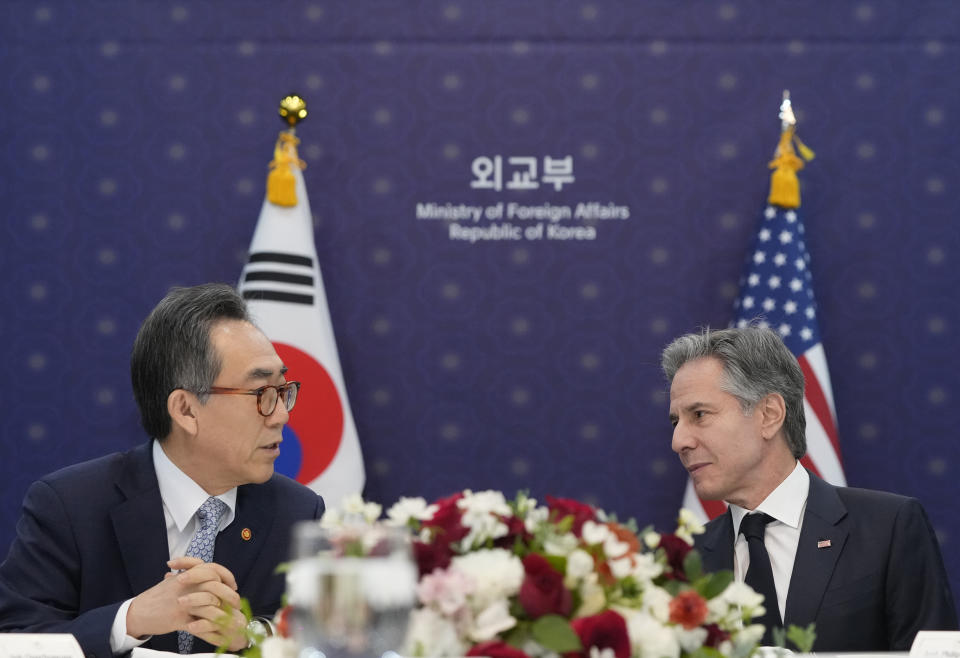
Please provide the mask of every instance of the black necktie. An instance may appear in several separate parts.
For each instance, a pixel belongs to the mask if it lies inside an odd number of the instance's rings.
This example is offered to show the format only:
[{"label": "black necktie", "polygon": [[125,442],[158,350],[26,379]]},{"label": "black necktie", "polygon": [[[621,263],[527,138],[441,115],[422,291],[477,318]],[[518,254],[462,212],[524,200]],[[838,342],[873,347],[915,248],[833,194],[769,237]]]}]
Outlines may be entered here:
[{"label": "black necktie", "polygon": [[782,626],[773,574],[769,556],[764,544],[765,525],[776,519],[764,513],[747,514],[741,521],[740,530],[747,540],[749,551],[749,565],[744,582],[764,597],[765,614],[761,617],[752,619],[752,623],[762,623],[766,629],[762,643],[766,645],[772,645],[772,628]]}]

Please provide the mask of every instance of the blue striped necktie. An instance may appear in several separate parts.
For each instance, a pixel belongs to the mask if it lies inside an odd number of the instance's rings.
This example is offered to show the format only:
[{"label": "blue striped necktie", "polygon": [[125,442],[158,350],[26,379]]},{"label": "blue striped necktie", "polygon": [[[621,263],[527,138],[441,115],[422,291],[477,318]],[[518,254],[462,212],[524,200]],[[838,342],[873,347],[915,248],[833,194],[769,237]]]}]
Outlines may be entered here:
[{"label": "blue striped necktie", "polygon": [[[227,504],[215,497],[209,497],[196,512],[197,522],[197,529],[186,551],[186,557],[195,557],[207,562],[213,561],[214,547],[221,518],[228,509]],[[193,644],[194,636],[186,631],[178,631],[178,649],[180,654],[187,654],[191,652]]]}]

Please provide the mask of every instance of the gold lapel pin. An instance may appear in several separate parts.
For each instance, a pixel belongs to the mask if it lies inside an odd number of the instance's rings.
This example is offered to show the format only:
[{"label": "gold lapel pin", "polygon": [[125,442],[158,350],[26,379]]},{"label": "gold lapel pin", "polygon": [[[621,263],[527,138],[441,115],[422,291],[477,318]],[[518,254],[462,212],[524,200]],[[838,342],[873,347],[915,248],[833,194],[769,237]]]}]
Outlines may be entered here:
[{"label": "gold lapel pin", "polygon": [[252,531],[248,528],[243,528],[241,532],[241,537],[244,541],[248,541],[251,540],[252,536]]}]

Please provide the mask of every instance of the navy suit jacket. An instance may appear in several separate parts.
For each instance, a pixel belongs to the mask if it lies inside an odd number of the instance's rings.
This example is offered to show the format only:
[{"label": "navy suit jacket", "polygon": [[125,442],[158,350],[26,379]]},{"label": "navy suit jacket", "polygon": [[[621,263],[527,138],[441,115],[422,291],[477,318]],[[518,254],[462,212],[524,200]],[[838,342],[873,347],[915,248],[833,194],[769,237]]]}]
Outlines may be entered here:
[{"label": "navy suit jacket", "polygon": [[[954,630],[958,628],[955,607],[935,535],[918,500],[884,492],[835,487],[811,474],[809,494],[787,597],[784,623],[805,626],[814,621],[817,635],[813,650],[825,652],[862,651],[908,651],[918,630]],[[696,546],[707,570],[733,569],[734,543],[732,519],[730,511],[707,524],[705,533],[696,537]]]},{"label": "navy suit jacket", "polygon": [[[111,626],[121,603],[160,582],[168,571],[169,550],[161,498],[152,458],[150,442],[124,453],[116,453],[61,470],[32,484],[26,495],[16,537],[0,570],[0,631],[73,633],[87,656],[106,658],[112,655],[109,644]],[[280,606],[285,579],[274,572],[277,564],[290,558],[291,527],[297,521],[320,518],[324,510],[323,500],[314,491],[276,473],[267,483],[239,486],[235,519],[216,538],[214,560],[235,574],[240,595],[248,599],[255,615],[272,616]],[[145,647],[177,652],[176,632],[150,638]],[[193,652],[213,651],[212,646],[196,639]]]}]

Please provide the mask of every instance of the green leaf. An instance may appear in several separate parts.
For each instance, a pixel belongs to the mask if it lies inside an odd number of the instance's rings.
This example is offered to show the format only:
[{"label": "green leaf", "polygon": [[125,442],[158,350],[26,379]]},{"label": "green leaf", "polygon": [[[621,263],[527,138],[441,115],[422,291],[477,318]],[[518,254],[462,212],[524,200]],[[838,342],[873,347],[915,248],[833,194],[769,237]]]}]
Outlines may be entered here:
[{"label": "green leaf", "polygon": [[674,598],[681,590],[684,584],[682,582],[674,580],[668,580],[661,585],[662,588]]},{"label": "green leaf", "polygon": [[810,653],[816,638],[815,625],[816,624],[812,623],[805,628],[791,624],[788,629],[786,635],[787,639],[795,645],[801,653]]},{"label": "green leaf", "polygon": [[710,647],[701,647],[688,654],[687,653],[688,658],[723,658],[723,654],[718,649]]},{"label": "green leaf", "polygon": [[508,631],[504,637],[504,641],[511,646],[518,648],[522,647],[528,638],[530,633],[528,624],[519,623],[518,625]]},{"label": "green leaf", "polygon": [[546,615],[536,620],[532,625],[531,629],[534,640],[547,649],[559,653],[564,653],[583,650],[579,637],[574,631],[566,619],[558,615]]},{"label": "green leaf", "polygon": [[714,573],[701,580],[703,587],[697,587],[697,591],[705,598],[709,600],[722,593],[730,584],[734,580],[733,572],[724,570]]},{"label": "green leaf", "polygon": [[683,563],[684,572],[689,582],[694,582],[700,578],[701,578],[703,572],[702,567],[702,561],[698,552],[692,549],[686,556]]},{"label": "green leaf", "polygon": [[566,574],[566,566],[567,560],[564,556],[550,555],[542,555],[554,570],[561,574]]}]

